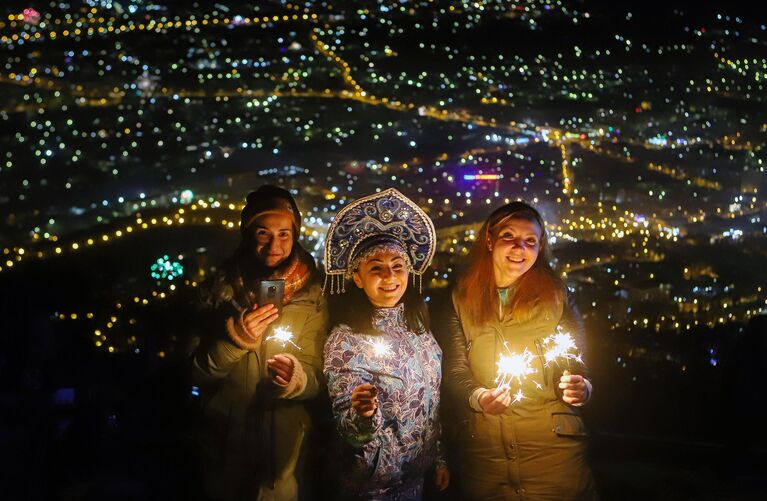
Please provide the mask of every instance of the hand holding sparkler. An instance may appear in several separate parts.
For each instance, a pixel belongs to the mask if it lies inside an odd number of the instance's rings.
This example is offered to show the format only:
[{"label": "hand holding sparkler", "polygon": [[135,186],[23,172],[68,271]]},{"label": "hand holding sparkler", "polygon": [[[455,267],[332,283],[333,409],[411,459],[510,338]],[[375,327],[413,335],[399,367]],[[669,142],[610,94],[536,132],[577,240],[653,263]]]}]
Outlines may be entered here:
[{"label": "hand holding sparkler", "polygon": [[559,388],[563,391],[562,400],[566,403],[571,405],[576,404],[581,404],[588,400],[588,388],[582,375],[573,375],[568,371],[564,371],[564,373],[560,379]]},{"label": "hand holding sparkler", "polygon": [[[510,405],[523,399],[524,395],[521,388],[522,383],[531,374],[536,372],[532,365],[534,358],[532,354],[526,349],[521,353],[510,352],[507,342],[503,344],[506,352],[501,355],[497,363],[498,368],[495,382],[498,386],[493,390],[484,390],[479,397],[479,404],[485,413],[494,415],[504,413]],[[511,386],[515,382],[520,386],[512,395]]]},{"label": "hand holding sparkler", "polygon": [[504,388],[500,387],[492,390],[485,390],[480,394],[478,402],[484,413],[492,415],[496,415],[503,414],[512,402],[512,395],[510,390],[508,387]]},{"label": "hand holding sparkler", "polygon": [[[557,326],[557,333],[548,337],[543,341],[548,350],[544,353],[545,362],[547,366],[552,362],[559,365],[562,360],[566,363],[566,368],[570,369],[572,359],[582,364],[582,357],[570,333],[563,332],[562,328]],[[571,374],[569,370],[565,370],[559,381],[558,386],[562,391],[562,398],[565,403],[571,404],[580,404],[584,402],[588,399],[588,388],[584,378],[580,375]]]},{"label": "hand holding sparkler", "polygon": [[359,416],[367,418],[373,416],[377,408],[377,397],[378,391],[376,387],[370,384],[362,383],[352,390],[351,401],[352,407]]},{"label": "hand holding sparkler", "polygon": [[[292,378],[294,371],[294,363],[292,359],[284,354],[278,354],[267,360],[267,368],[272,377],[272,381],[276,384],[282,386],[287,386]],[[281,344],[284,349],[289,344],[300,350],[301,348],[293,341],[294,335],[288,328],[280,326],[274,329],[272,334],[265,339],[268,341],[274,341]]]},{"label": "hand holding sparkler", "polygon": [[293,376],[295,367],[292,359],[287,356],[280,354],[278,354],[267,360],[267,368],[271,376],[273,383],[283,387],[289,384]]}]

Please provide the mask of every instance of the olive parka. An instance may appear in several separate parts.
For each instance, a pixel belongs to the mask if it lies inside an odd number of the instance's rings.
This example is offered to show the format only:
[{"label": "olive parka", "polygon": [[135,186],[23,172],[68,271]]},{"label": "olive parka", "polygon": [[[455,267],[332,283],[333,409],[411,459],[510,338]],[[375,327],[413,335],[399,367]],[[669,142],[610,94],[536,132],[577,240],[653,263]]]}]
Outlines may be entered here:
[{"label": "olive parka", "polygon": [[[202,451],[206,498],[218,500],[286,500],[297,499],[303,445],[312,428],[312,422],[305,404],[325,387],[322,375],[322,354],[328,327],[328,306],[317,278],[295,293],[278,318],[263,334],[260,348],[256,351],[241,349],[230,340],[226,329],[242,329],[241,316],[236,301],[231,300],[231,287],[222,279],[212,285],[210,296],[215,309],[220,312],[220,331],[198,347],[192,359],[192,381],[199,386],[203,421],[199,438]],[[274,384],[267,373],[266,360],[283,352],[293,359],[295,367],[290,384],[284,388]],[[293,333],[295,346],[267,339],[277,327],[287,328]]]},{"label": "olive parka", "polygon": [[[594,499],[593,478],[586,459],[586,430],[577,407],[563,403],[557,384],[564,369],[587,377],[585,364],[545,364],[543,339],[555,333],[558,325],[571,334],[577,346],[583,351],[585,332],[583,322],[572,299],[568,298],[558,312],[541,314],[527,321],[518,321],[505,312],[481,327],[474,325],[453,291],[452,302],[447,309],[443,345],[444,359],[443,376],[445,405],[453,419],[445,419],[445,425],[458,459],[458,472],[464,499],[501,500],[567,500]],[[534,355],[533,367],[536,371],[525,380],[522,387],[524,398],[511,404],[503,415],[484,414],[475,399],[479,388],[495,388],[497,361],[507,350],[520,353],[527,349]],[[518,384],[512,383],[512,393],[516,392]]]}]

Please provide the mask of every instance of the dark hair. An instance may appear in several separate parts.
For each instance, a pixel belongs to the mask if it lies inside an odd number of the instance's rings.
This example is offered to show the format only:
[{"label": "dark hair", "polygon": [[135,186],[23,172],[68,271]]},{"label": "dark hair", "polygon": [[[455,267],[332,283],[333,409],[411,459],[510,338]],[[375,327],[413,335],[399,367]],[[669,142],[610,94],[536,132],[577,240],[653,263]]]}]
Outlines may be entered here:
[{"label": "dark hair", "polygon": [[[330,325],[335,326],[342,324],[346,324],[356,332],[366,334],[375,333],[372,323],[373,313],[375,308],[362,289],[358,288],[354,283],[348,283],[346,293],[330,296],[330,305],[331,321]],[[419,335],[424,332],[430,330],[430,319],[427,307],[422,295],[418,291],[416,287],[411,283],[399,302],[404,304],[404,310],[406,323],[409,330]]]}]

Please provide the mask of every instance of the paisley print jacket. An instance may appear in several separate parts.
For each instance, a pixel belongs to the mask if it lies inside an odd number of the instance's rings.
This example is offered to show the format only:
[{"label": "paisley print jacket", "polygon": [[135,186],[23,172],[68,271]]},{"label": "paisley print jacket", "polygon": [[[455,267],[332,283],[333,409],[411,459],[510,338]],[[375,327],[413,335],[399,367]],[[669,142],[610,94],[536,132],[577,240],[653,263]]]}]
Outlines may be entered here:
[{"label": "paisley print jacket", "polygon": [[[404,305],[374,310],[373,324],[377,332],[371,335],[357,333],[345,325],[335,326],[325,346],[324,374],[327,380],[336,426],[342,441],[342,467],[347,491],[358,493],[360,498],[397,500],[420,498],[424,475],[432,466],[444,466],[444,458],[441,452],[439,410],[442,352],[429,330],[418,334],[408,330],[404,314]],[[351,407],[352,389],[363,383],[373,384],[378,390],[378,408],[371,418],[360,417]]]}]

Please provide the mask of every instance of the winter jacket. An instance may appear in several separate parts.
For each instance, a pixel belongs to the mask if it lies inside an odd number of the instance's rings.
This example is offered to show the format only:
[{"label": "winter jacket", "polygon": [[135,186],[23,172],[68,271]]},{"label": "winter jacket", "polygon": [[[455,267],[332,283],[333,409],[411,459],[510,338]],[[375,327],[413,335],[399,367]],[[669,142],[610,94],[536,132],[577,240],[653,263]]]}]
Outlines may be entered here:
[{"label": "winter jacket", "polygon": [[[580,350],[585,348],[583,323],[573,301],[569,299],[557,313],[539,315],[528,321],[518,321],[506,313],[480,327],[474,326],[454,292],[442,335],[444,359],[444,401],[452,420],[445,419],[445,427],[450,429],[451,442],[457,452],[460,483],[465,499],[500,500],[568,500],[593,499],[594,493],[591,472],[586,460],[586,430],[578,409],[563,402],[557,384],[564,370],[587,376],[586,365],[573,360],[545,363],[545,339],[556,331],[558,325],[571,334]],[[535,371],[521,383],[511,382],[512,394],[521,389],[522,398],[509,406],[505,413],[498,415],[484,414],[476,402],[477,388],[496,388],[497,361],[502,354],[521,353],[526,349],[533,355],[532,367]],[[475,398],[474,406],[470,402],[473,394]]]},{"label": "winter jacket", "polygon": [[[374,334],[361,334],[344,325],[335,326],[326,344],[324,368],[337,429],[343,444],[340,448],[345,498],[398,501],[421,499],[424,476],[437,463],[445,463],[439,452],[440,429],[439,412],[442,352],[428,329],[417,335],[409,329],[405,320],[403,304],[390,308],[376,308],[373,314]],[[378,391],[378,408],[371,417],[360,417],[351,406],[351,391],[362,383],[374,384]]]},{"label": "winter jacket", "polygon": [[[199,387],[203,419],[200,436],[203,455],[206,497],[215,500],[297,499],[300,473],[297,469],[306,437],[312,429],[312,423],[305,402],[324,390],[322,374],[322,351],[327,334],[328,320],[327,305],[318,282],[314,281],[295,293],[278,318],[263,334],[260,348],[256,351],[241,349],[232,342],[226,331],[242,327],[236,302],[231,300],[231,289],[222,278],[213,288],[214,303],[225,312],[220,321],[220,329],[197,348],[192,363],[192,380]],[[296,366],[289,387],[283,388],[272,383],[267,373],[266,360],[283,352],[292,358]],[[288,328],[293,333],[295,346],[268,339],[277,327]]]}]

